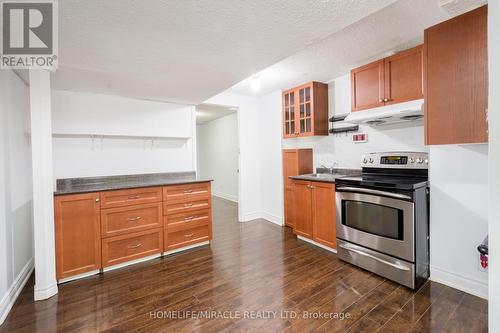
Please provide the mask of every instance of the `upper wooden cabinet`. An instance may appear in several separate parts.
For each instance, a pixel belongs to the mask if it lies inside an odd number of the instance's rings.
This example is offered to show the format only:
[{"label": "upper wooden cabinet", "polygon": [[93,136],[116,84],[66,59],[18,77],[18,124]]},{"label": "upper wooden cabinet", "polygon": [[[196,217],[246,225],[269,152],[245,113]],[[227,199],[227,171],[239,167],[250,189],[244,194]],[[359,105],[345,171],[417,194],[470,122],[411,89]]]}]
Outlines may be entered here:
[{"label": "upper wooden cabinet", "polygon": [[356,111],[378,107],[384,105],[384,60],[380,60],[352,70],[351,73],[351,87],[352,107],[352,111]]},{"label": "upper wooden cabinet", "polygon": [[315,82],[312,82],[284,91],[282,95],[283,111],[283,134],[284,138],[307,136],[313,136],[328,135],[328,85],[323,83]]},{"label": "upper wooden cabinet", "polygon": [[424,69],[425,79],[425,136],[427,145],[477,143],[483,143],[488,141],[488,126],[487,119],[488,97],[488,66],[487,43],[487,5],[432,27],[425,31]]},{"label": "upper wooden cabinet", "polygon": [[400,52],[390,57],[362,66],[351,71],[351,87],[352,111],[359,111],[423,98],[422,45]]},{"label": "upper wooden cabinet", "polygon": [[284,205],[284,211],[285,225],[292,227],[294,227],[294,219],[293,215],[294,211],[293,206],[293,195],[292,180],[288,177],[303,174],[313,173],[313,153],[312,149],[285,149],[283,152],[283,161]]},{"label": "upper wooden cabinet", "polygon": [[100,198],[99,193],[91,193],[87,194],[80,194],[60,196],[55,198],[55,234],[56,256],[56,275],[58,280],[87,272],[101,269],[101,247],[100,224]]}]

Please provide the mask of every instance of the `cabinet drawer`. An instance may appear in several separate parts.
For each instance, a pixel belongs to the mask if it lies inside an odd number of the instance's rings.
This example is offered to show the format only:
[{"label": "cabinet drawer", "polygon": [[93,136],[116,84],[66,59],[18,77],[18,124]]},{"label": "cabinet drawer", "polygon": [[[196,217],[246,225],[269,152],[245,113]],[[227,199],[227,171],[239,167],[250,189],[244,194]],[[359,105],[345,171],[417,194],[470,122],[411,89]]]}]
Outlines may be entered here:
[{"label": "cabinet drawer", "polygon": [[168,201],[163,203],[163,214],[168,215],[199,210],[209,208],[211,199],[209,196],[204,198],[193,198],[188,201],[178,201],[170,202]]},{"label": "cabinet drawer", "polygon": [[160,202],[162,201],[162,194],[161,187],[152,187],[148,188],[143,188],[126,190],[108,191],[101,193],[101,209],[110,208],[149,203]]},{"label": "cabinet drawer", "polygon": [[155,228],[161,227],[162,212],[162,205],[159,201],[158,203],[147,204],[106,209],[101,211],[101,235],[103,238],[107,237],[120,235]]},{"label": "cabinet drawer", "polygon": [[[209,225],[197,225],[199,226],[194,226],[187,229],[176,231],[165,229],[165,233],[164,238],[165,242],[164,246],[165,252],[173,249],[190,245],[201,242],[210,240],[210,229]],[[195,225],[195,223],[192,224]]]},{"label": "cabinet drawer", "polygon": [[124,235],[102,239],[102,256],[103,268],[132,260],[163,252],[163,229],[159,228],[150,230]]},{"label": "cabinet drawer", "polygon": [[163,199],[166,201],[181,201],[190,200],[196,197],[210,197],[210,182],[205,182],[203,183],[198,183],[178,185],[167,186],[163,187]]},{"label": "cabinet drawer", "polygon": [[192,222],[199,222],[207,224],[211,222],[211,215],[210,210],[206,209],[208,210],[203,210],[191,212],[185,212],[183,213],[164,216],[164,227],[170,229],[181,229],[188,225]]}]

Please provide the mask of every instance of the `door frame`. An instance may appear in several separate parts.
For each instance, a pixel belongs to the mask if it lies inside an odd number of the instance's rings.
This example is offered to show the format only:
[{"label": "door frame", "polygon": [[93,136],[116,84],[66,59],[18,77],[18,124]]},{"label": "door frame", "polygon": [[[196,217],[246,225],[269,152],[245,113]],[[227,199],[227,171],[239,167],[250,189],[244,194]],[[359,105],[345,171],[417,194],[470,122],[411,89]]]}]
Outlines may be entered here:
[{"label": "door frame", "polygon": [[498,93],[500,87],[500,0],[489,1],[488,10],[488,30],[489,86],[489,99],[488,103],[489,111],[489,150],[488,157],[489,215],[488,230],[489,236],[489,305],[489,332],[500,332],[500,317],[496,314],[500,313],[500,212],[496,207],[500,199],[500,176],[497,171],[500,166],[500,97]]}]

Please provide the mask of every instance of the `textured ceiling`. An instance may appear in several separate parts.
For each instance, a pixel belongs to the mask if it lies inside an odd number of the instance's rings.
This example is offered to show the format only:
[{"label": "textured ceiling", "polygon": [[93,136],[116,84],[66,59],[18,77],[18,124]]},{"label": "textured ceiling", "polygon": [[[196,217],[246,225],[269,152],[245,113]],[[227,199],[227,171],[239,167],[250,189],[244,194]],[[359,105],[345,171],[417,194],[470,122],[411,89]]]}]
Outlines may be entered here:
[{"label": "textured ceiling", "polygon": [[233,113],[237,111],[237,109],[232,107],[222,106],[210,104],[201,104],[196,107],[196,121],[197,125],[201,125]]},{"label": "textured ceiling", "polygon": [[[439,6],[438,0],[401,0],[369,16],[364,18],[340,31],[335,33],[280,61],[257,74],[261,82],[261,88],[259,92],[252,92],[249,78],[232,87],[229,91],[251,95],[262,95],[276,90],[289,88],[299,84],[313,80],[327,82],[337,77],[348,73],[350,69],[377,59],[382,58],[396,51],[411,47],[423,42],[423,35],[424,29],[449,18],[450,14]],[[456,2],[468,1],[468,6],[477,6],[481,0],[450,0]]]},{"label": "textured ceiling", "polygon": [[233,0],[146,0],[142,1],[126,0],[59,0],[59,69],[53,76],[52,86],[56,89],[83,91],[159,100],[197,104],[222,91],[253,74],[390,4],[396,0],[253,0],[249,1]]}]

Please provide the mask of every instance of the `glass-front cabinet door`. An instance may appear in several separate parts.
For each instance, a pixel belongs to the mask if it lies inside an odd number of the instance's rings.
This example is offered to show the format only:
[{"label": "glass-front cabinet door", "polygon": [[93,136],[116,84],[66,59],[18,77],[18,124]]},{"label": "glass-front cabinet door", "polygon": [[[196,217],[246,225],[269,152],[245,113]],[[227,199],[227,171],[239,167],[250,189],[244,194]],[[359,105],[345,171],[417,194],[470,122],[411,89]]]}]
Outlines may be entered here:
[{"label": "glass-front cabinet door", "polygon": [[295,90],[290,90],[283,93],[284,123],[284,137],[293,137],[297,135],[296,125],[295,102],[296,104]]},{"label": "glass-front cabinet door", "polygon": [[282,92],[283,124],[283,138],[289,138],[307,136],[328,135],[328,84],[316,82],[313,81]]},{"label": "glass-front cabinet door", "polygon": [[299,126],[299,134],[301,135],[308,134],[312,134],[313,130],[312,125],[312,89],[311,85],[307,85],[309,86],[304,86],[298,89],[299,101],[298,105],[299,111],[299,120],[298,118]]}]

